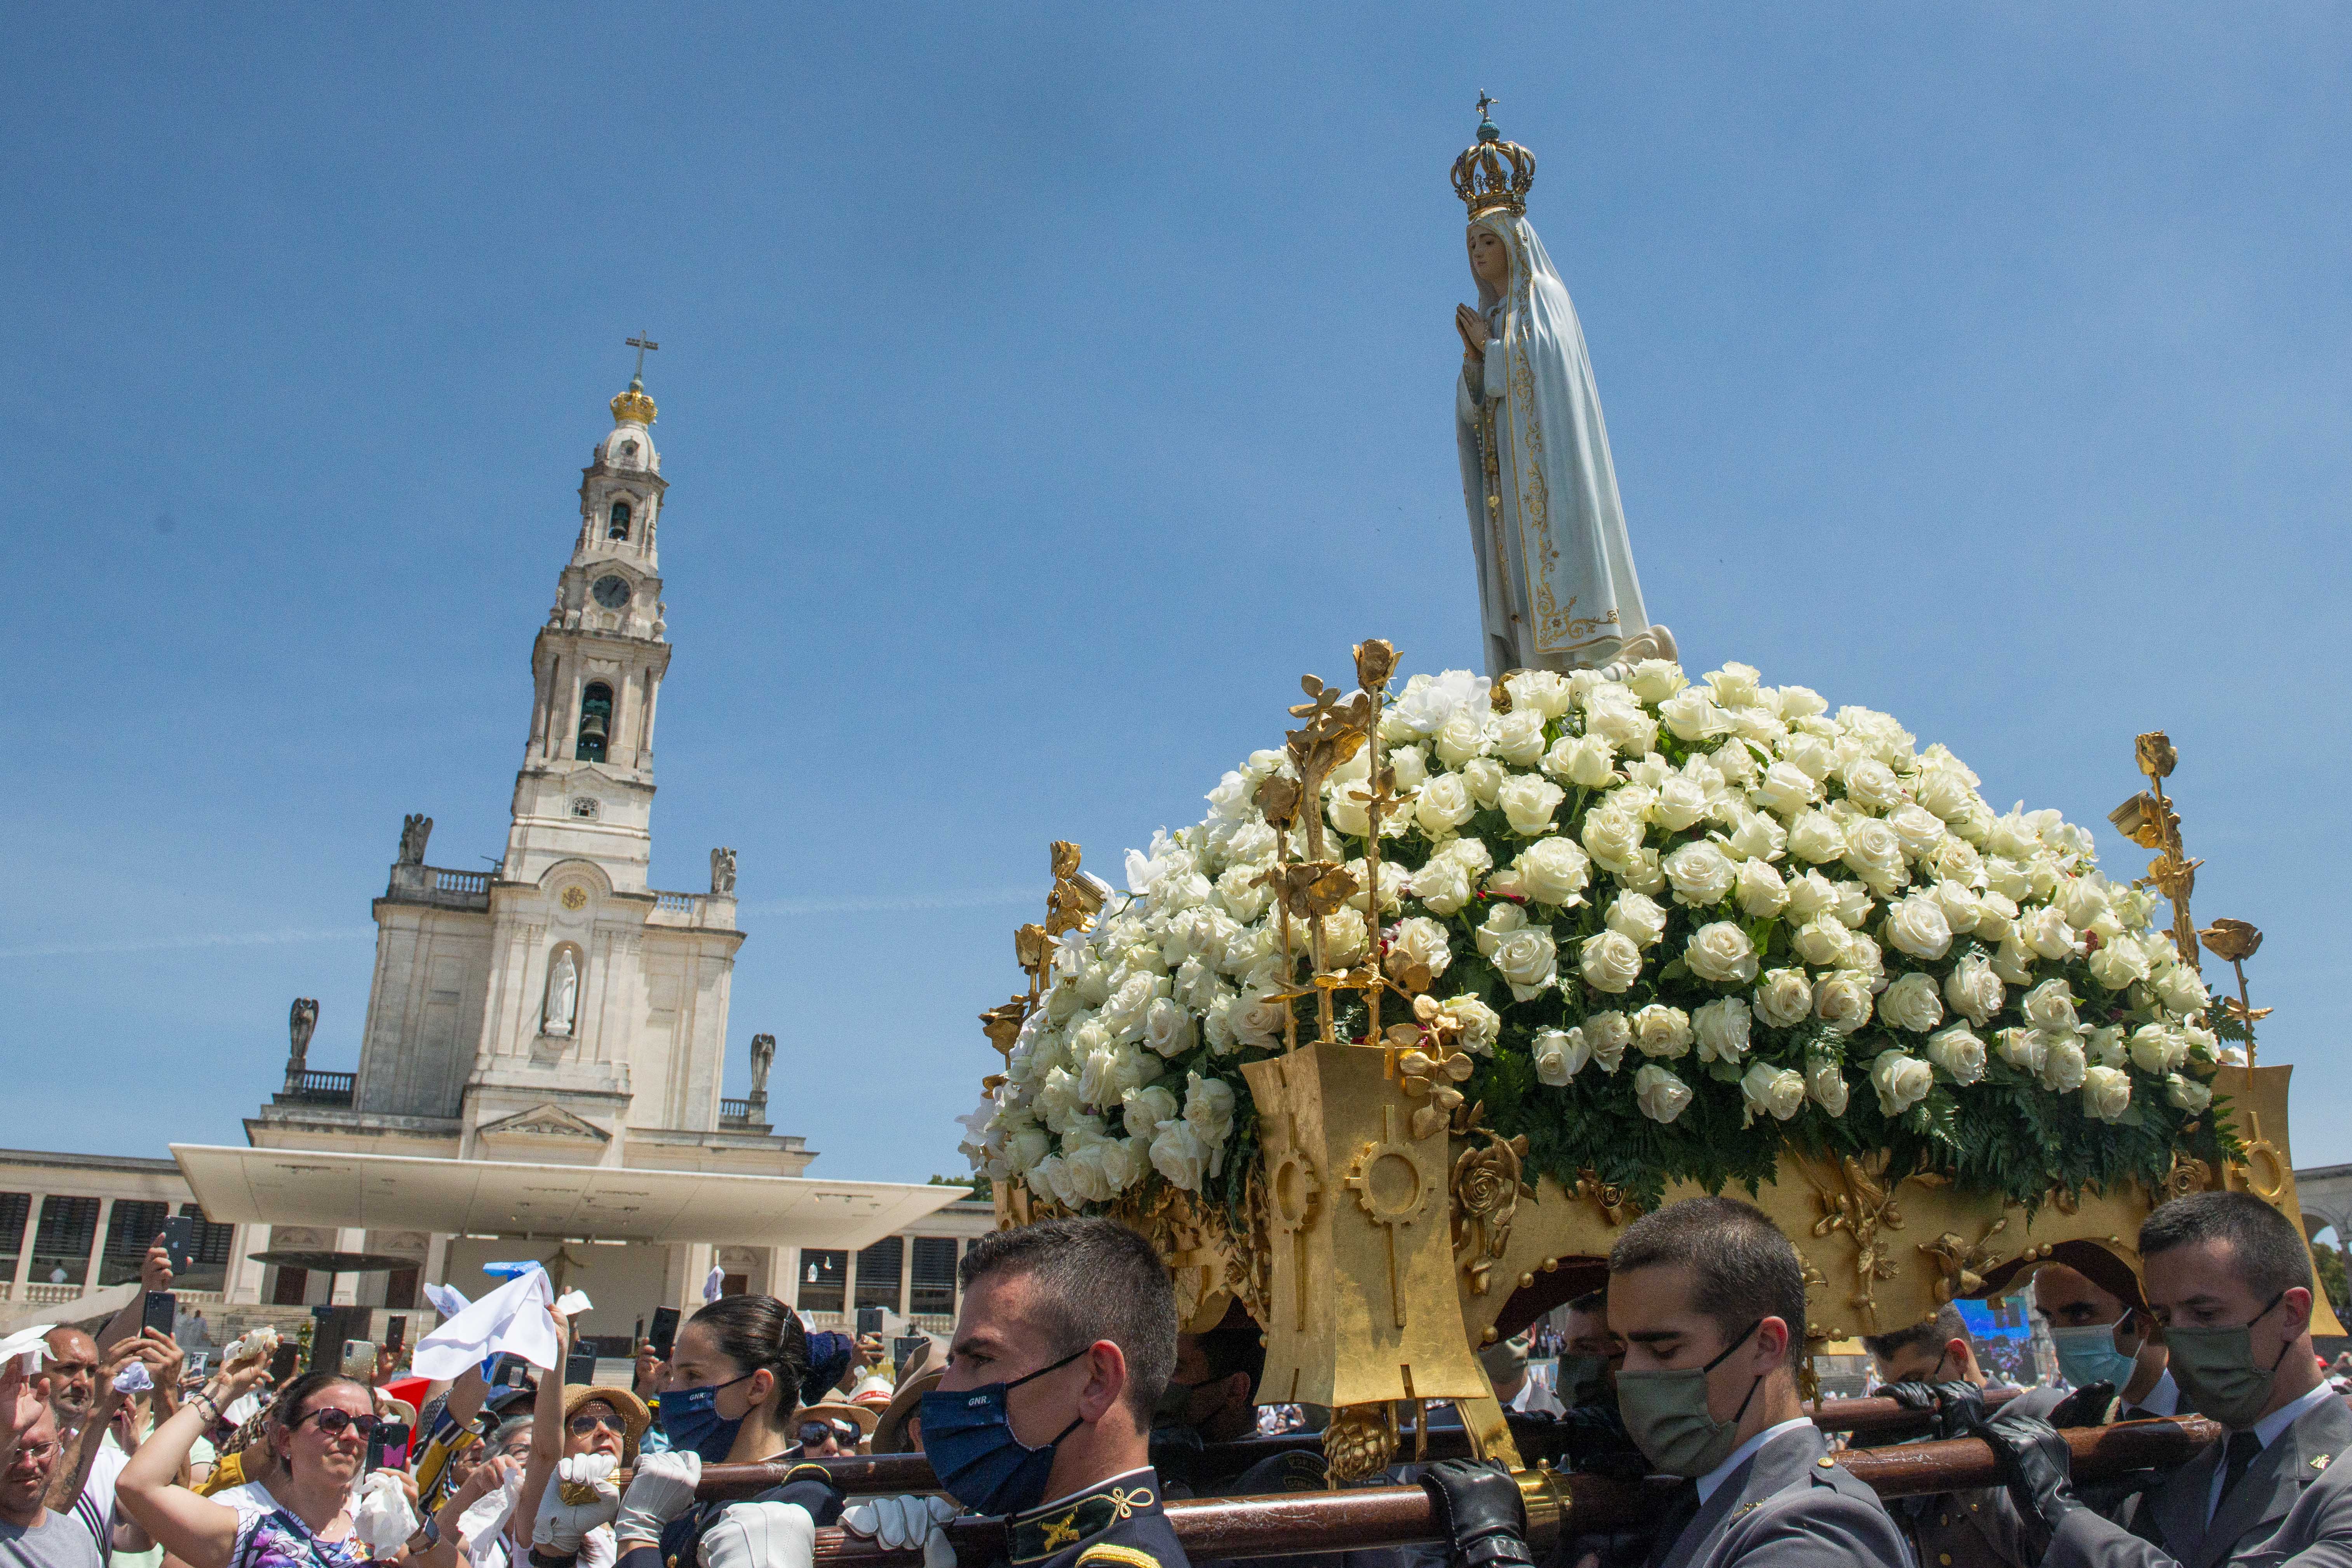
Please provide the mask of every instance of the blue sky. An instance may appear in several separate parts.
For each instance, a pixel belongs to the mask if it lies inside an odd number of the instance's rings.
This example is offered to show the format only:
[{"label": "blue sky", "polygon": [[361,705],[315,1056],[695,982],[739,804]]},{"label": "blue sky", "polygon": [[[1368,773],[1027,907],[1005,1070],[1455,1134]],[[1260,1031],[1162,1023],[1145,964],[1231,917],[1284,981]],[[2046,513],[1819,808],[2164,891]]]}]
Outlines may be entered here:
[{"label": "blue sky", "polygon": [[2298,1163],[2352,1161],[2345,1035],[2347,390],[2352,387],[2352,14],[2333,6],[1348,6],[47,8],[16,16],[2,127],[0,429],[14,448],[0,1027],[16,1146],[157,1154],[168,1140],[230,1142],[282,1068],[288,999],[321,999],[314,1066],[353,1065],[372,960],[370,917],[406,810],[435,816],[434,862],[476,868],[498,855],[528,721],[530,646],[577,525],[577,479],[646,328],[669,493],[662,544],[674,661],[662,702],[655,883],[698,889],[711,844],[738,847],[747,940],[733,984],[730,1093],[755,1030],[779,1036],[775,1113],[837,1176],[915,1178],[956,1168],[954,1124],[992,1058],[973,1017],[1014,985],[1010,929],[1042,907],[1048,838],[1074,837],[1106,871],[1279,731],[1298,673],[1342,674],[1351,641],[1386,635],[1413,670],[1474,662],[1475,599],[1451,433],[1454,303],[1471,295],[1447,169],[1483,88],[1541,165],[1530,211],[1584,318],[1648,601],[1699,669],[1729,658],[1895,715],[1971,762],[1997,807],[2020,798],[2096,826],[2111,870],[2139,866],[2103,816],[2135,788],[2132,734],[2170,730],[2201,921],[2231,914],[2271,933],[2252,969],[2268,1061],[2294,1061]]}]

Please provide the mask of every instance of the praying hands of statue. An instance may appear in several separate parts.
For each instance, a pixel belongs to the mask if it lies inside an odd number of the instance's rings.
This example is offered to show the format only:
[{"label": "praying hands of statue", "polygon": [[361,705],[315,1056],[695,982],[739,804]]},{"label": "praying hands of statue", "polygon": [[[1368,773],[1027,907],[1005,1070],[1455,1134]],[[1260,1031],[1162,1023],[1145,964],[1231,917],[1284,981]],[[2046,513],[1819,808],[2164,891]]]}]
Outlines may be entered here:
[{"label": "praying hands of statue", "polygon": [[1490,332],[1485,317],[1468,304],[1456,306],[1455,325],[1465,345],[1465,358],[1483,360]]}]

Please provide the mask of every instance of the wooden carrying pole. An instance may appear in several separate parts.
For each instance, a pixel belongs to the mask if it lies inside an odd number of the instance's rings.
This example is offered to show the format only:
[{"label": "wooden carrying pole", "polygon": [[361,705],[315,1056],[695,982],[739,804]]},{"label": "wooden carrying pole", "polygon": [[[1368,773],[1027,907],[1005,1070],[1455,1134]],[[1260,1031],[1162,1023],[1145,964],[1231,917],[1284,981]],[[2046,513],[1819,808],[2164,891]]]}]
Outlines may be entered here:
[{"label": "wooden carrying pole", "polygon": [[[1328,1552],[1434,1542],[1444,1539],[1426,1493],[1418,1487],[1392,1486],[1169,1503],[1166,1515],[1191,1559],[1208,1561]],[[1575,1473],[1539,1472],[1522,1478],[1522,1489],[1531,1496],[1530,1535],[1633,1529],[1656,1520],[1675,1482],[1663,1477],[1629,1484]],[[1838,1458],[1849,1471],[1887,1499],[1998,1485],[1993,1451],[1978,1439],[1846,1451]],[[2221,1435],[2219,1426],[2200,1418],[2068,1429],[2076,1477],[2095,1480],[2179,1463]],[[907,1457],[705,1468],[698,1495],[709,1500],[747,1499],[780,1482],[785,1473],[803,1463],[824,1463],[845,1490],[890,1490],[889,1478]],[[835,1528],[816,1531],[817,1568],[920,1568],[920,1552],[887,1550]],[[1000,1520],[967,1518],[950,1524],[950,1538],[962,1562],[1003,1561],[1007,1555],[1003,1524]]]}]

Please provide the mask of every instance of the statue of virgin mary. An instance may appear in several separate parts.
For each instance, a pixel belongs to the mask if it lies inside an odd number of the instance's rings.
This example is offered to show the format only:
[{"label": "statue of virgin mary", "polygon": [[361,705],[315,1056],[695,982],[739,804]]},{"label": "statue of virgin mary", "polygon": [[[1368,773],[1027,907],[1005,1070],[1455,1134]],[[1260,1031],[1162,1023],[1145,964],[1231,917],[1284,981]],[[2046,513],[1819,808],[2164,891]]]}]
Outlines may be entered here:
[{"label": "statue of virgin mary", "polygon": [[1567,290],[1524,211],[1534,174],[1533,154],[1502,139],[1490,119],[1482,117],[1477,143],[1456,161],[1452,179],[1469,209],[1467,246],[1479,303],[1458,308],[1455,321],[1465,351],[1456,399],[1457,440],[1479,584],[1487,674],[1495,679],[1519,669],[1570,670],[1676,655],[1672,635],[1649,620],[1637,578],[1584,334]]}]

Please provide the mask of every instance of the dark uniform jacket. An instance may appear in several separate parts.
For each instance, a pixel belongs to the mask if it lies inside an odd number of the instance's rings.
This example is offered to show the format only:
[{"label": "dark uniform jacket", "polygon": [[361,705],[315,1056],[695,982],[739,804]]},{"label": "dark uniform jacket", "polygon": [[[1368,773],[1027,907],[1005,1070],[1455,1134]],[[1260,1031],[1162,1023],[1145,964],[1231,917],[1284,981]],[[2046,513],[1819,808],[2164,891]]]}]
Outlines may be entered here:
[{"label": "dark uniform jacket", "polygon": [[1162,1510],[1160,1481],[1156,1470],[1147,1466],[1109,1479],[1091,1488],[1006,1520],[1010,1568],[1189,1568],[1188,1561]]},{"label": "dark uniform jacket", "polygon": [[[824,1467],[812,1463],[791,1469],[779,1485],[759,1493],[751,1501],[796,1504],[806,1510],[819,1528],[837,1524],[845,1500]],[[698,1568],[700,1538],[704,1531],[715,1524],[730,1503],[713,1502],[699,1505],[669,1523],[662,1533],[659,1568]],[[651,1568],[624,1557],[625,1568]],[[642,1557],[642,1550],[629,1556]]]},{"label": "dark uniform jacket", "polygon": [[2295,1568],[2352,1568],[2352,1463],[2338,1463],[2352,1441],[2352,1409],[2332,1394],[2301,1416],[2257,1456],[2208,1521],[2206,1514],[2213,1477],[2223,1458],[2224,1443],[2210,1444],[2143,1501],[2134,1527],[2154,1536],[2155,1544],[2084,1508],[2066,1515],[2043,1562],[2050,1568],[2266,1568],[2291,1563]]},{"label": "dark uniform jacket", "polygon": [[[2022,1521],[2005,1488],[1995,1487],[1899,1500],[1889,1508],[1913,1545],[1919,1568],[2031,1568],[2035,1560]],[[2066,1397],[2063,1391],[2044,1386],[2026,1389],[2002,1409],[2044,1418]]]},{"label": "dark uniform jacket", "polygon": [[1808,1425],[1771,1438],[1719,1485],[1654,1561],[1662,1568],[1909,1568],[1909,1551],[1876,1494],[1836,1463],[1820,1429]]}]

